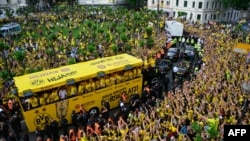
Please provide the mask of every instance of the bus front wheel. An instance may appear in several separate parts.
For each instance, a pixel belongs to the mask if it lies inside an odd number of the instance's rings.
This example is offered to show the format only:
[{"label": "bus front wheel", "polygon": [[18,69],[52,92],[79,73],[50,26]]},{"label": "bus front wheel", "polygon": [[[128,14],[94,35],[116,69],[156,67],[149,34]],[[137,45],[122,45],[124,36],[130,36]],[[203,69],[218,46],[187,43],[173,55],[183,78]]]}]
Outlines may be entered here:
[{"label": "bus front wheel", "polygon": [[99,113],[99,109],[96,107],[92,108],[89,110],[89,115],[92,116],[96,117]]}]

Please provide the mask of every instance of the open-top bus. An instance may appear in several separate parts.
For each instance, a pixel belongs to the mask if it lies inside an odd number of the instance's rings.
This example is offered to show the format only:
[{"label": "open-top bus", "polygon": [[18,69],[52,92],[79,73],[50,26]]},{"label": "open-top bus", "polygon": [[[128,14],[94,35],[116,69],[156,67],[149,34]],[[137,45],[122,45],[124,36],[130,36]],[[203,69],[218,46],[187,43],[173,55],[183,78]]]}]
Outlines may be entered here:
[{"label": "open-top bus", "polygon": [[[141,94],[142,88],[142,81],[141,68],[143,63],[142,60],[127,54],[122,54],[120,55],[112,56],[66,66],[25,75],[16,77],[14,79],[17,94],[20,102],[23,115],[29,131],[31,132],[35,131],[37,127],[43,128],[46,122],[50,122],[52,119],[58,121],[65,117],[71,122],[71,117],[72,111],[79,112],[82,105],[90,114],[97,114],[102,106],[102,102],[108,100],[111,108],[117,107],[120,99],[121,93],[125,93],[128,99],[134,93]],[[63,97],[59,92],[62,89],[66,90],[67,95]]]}]

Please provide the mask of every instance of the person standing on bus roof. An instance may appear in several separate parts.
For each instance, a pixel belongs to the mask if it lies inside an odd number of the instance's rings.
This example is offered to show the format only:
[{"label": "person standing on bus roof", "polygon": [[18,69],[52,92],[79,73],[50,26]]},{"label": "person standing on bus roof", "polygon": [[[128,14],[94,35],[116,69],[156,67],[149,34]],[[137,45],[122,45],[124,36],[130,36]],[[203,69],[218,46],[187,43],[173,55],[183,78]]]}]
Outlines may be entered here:
[{"label": "person standing on bus roof", "polygon": [[62,100],[63,100],[67,98],[67,94],[66,87],[64,86],[60,88],[58,93],[61,101]]}]

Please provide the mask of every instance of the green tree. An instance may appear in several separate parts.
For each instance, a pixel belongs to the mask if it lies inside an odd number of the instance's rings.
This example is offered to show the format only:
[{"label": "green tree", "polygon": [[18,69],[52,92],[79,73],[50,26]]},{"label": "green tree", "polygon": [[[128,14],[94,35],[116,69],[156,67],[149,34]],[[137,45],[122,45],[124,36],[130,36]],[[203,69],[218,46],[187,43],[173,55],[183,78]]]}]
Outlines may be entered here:
[{"label": "green tree", "polygon": [[1,70],[0,73],[0,77],[4,80],[8,80],[9,76],[9,72],[6,70]]},{"label": "green tree", "polygon": [[50,54],[51,58],[53,55],[55,59],[56,53],[55,48],[53,43],[57,40],[57,34],[56,33],[52,33],[49,37],[50,41],[51,41],[50,45],[52,50],[53,51],[49,53],[52,53]]},{"label": "green tree", "polygon": [[152,36],[153,30],[153,28],[151,27],[147,27],[146,30],[146,32],[148,36]]},{"label": "green tree", "polygon": [[247,10],[249,8],[250,0],[220,0],[224,7],[225,8],[232,8],[238,10]]},{"label": "green tree", "polygon": [[152,36],[149,36],[147,40],[147,46],[150,50],[154,44],[154,40]]},{"label": "green tree", "polygon": [[15,51],[13,55],[14,55],[14,59],[18,61],[21,65],[23,68],[24,71],[26,67],[24,62],[25,58],[25,52],[20,50],[16,50],[18,51]]},{"label": "green tree", "polygon": [[139,45],[139,46],[143,48],[145,45],[145,41],[144,40],[140,40]]},{"label": "green tree", "polygon": [[113,53],[117,54],[119,49],[117,45],[113,45],[112,48]]},{"label": "green tree", "polygon": [[91,54],[94,53],[95,49],[95,46],[92,44],[90,44],[90,46],[89,44],[87,48],[88,50]]},{"label": "green tree", "polygon": [[12,20],[14,12],[14,10],[10,8],[9,8],[5,10],[6,12],[6,16],[10,19],[8,20]]},{"label": "green tree", "polygon": [[5,54],[6,49],[7,50],[9,50],[10,47],[5,43],[1,41],[0,42],[0,51],[2,55],[1,55],[4,62],[4,70],[8,72],[9,72],[7,60],[7,58]]},{"label": "green tree", "polygon": [[68,63],[68,65],[75,64],[76,63],[76,59],[74,58],[69,58]]}]

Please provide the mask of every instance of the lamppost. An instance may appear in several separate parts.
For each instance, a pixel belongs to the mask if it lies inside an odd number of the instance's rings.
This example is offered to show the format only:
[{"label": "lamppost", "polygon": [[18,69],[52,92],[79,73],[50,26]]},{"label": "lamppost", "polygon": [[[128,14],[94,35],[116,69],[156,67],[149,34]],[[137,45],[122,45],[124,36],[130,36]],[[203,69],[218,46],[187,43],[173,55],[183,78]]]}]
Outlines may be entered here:
[{"label": "lamppost", "polygon": [[193,16],[193,13],[191,11],[189,20],[191,21]]},{"label": "lamppost", "polygon": [[217,18],[218,20],[217,21],[220,19],[219,14],[220,13],[218,9],[216,12]]},{"label": "lamppost", "polygon": [[159,33],[159,0],[157,0],[157,37]]}]

